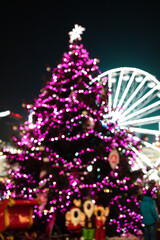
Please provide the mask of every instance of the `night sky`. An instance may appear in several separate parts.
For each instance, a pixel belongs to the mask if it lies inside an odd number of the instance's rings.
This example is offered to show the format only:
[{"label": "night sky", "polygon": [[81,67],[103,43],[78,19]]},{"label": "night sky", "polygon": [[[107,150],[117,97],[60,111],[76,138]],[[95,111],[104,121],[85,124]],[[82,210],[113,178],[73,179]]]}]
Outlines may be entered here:
[{"label": "night sky", "polygon": [[[42,1],[29,0],[15,1],[8,0],[1,3],[0,25],[1,37],[0,51],[1,55],[0,74],[1,83],[0,94],[0,110],[3,111],[8,109],[16,113],[20,113],[25,118],[26,111],[22,108],[22,101],[32,102],[33,97],[37,97],[43,84],[43,76],[47,75],[46,68],[48,65],[54,68],[61,58],[63,53],[68,50],[69,37],[68,32],[72,30],[75,23],[87,28],[82,37],[84,45],[89,52],[91,57],[96,57],[100,59],[99,68],[103,72],[112,68],[126,66],[139,68],[148,72],[154,75],[160,80],[160,1],[152,0],[148,1],[138,0],[106,0],[66,1],[62,0]],[[0,120],[0,128],[5,123]]]}]

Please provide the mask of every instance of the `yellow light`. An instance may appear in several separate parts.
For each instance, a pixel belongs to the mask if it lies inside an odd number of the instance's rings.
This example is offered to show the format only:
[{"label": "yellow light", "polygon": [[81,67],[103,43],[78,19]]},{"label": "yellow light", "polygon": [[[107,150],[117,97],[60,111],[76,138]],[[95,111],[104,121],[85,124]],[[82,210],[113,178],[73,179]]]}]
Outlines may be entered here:
[{"label": "yellow light", "polygon": [[104,192],[109,193],[111,191],[108,189],[104,189]]}]

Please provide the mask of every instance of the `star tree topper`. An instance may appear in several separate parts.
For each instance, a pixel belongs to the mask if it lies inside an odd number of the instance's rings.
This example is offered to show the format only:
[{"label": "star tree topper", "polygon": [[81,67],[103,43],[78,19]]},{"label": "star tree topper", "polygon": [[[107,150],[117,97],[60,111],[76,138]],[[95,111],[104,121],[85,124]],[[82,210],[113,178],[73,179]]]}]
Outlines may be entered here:
[{"label": "star tree topper", "polygon": [[74,27],[71,32],[68,33],[70,37],[70,41],[68,42],[73,43],[74,39],[75,41],[76,39],[81,40],[81,36],[80,36],[83,32],[84,30],[85,32],[85,28],[82,27],[76,24],[75,23]]}]

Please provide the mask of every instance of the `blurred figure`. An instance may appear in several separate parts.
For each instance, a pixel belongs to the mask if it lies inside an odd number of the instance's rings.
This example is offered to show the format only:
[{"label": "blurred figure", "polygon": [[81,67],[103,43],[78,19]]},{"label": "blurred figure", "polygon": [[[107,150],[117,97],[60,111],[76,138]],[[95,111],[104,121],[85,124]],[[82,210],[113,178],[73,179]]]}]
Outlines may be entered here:
[{"label": "blurred figure", "polygon": [[153,199],[150,191],[148,191],[143,197],[141,202],[140,205],[140,210],[143,217],[143,222],[145,226],[144,227],[144,240],[156,240],[157,226],[157,220],[160,219],[160,217],[158,215],[156,208],[155,200]]}]

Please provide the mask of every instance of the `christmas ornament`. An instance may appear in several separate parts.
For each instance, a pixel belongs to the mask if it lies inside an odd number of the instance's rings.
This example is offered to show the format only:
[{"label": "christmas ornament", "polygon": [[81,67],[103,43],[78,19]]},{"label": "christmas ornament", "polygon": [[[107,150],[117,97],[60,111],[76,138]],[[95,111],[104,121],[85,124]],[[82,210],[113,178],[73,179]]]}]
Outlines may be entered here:
[{"label": "christmas ornament", "polygon": [[109,163],[113,171],[115,169],[119,162],[119,154],[117,150],[115,149],[113,149],[109,154]]}]

